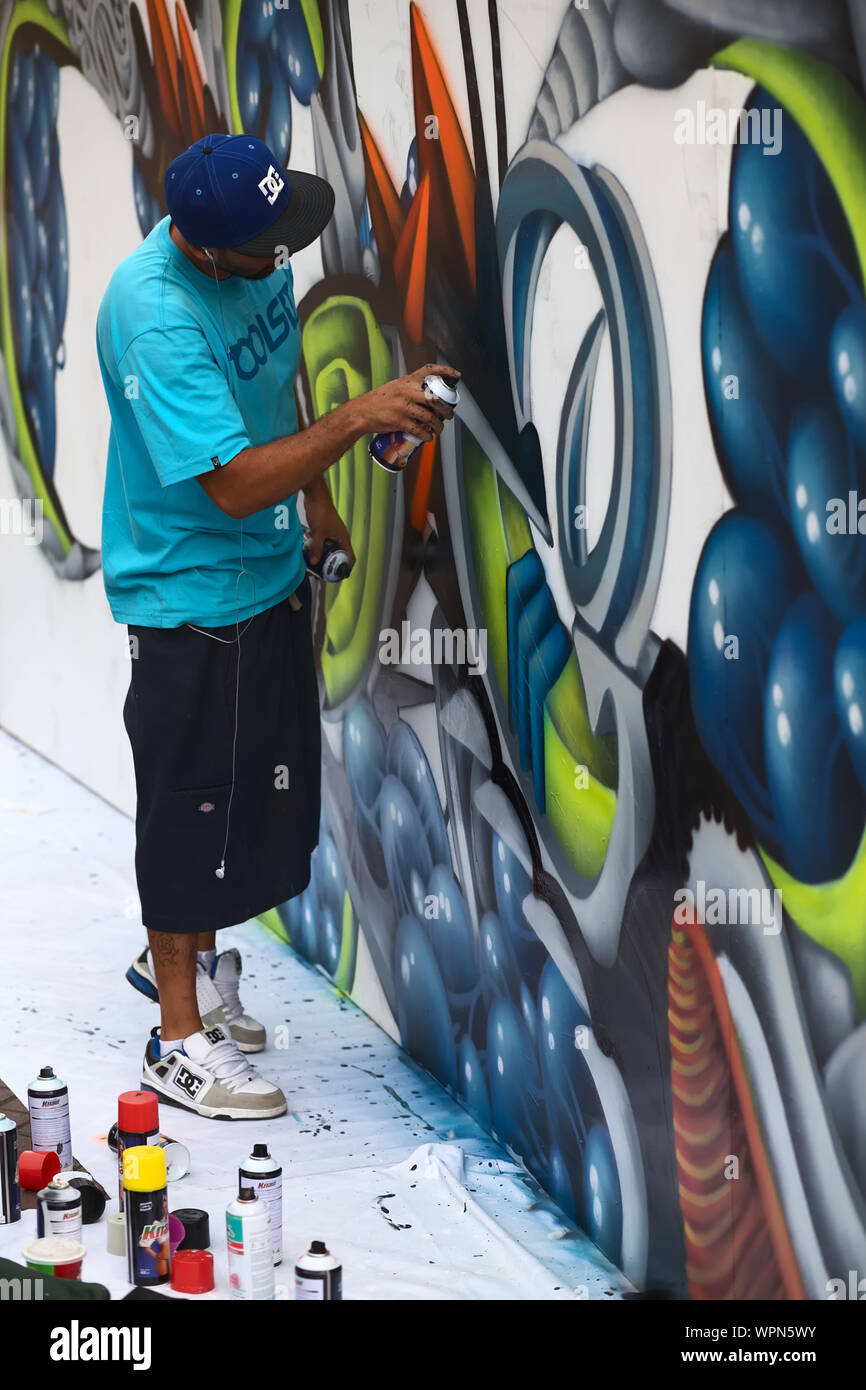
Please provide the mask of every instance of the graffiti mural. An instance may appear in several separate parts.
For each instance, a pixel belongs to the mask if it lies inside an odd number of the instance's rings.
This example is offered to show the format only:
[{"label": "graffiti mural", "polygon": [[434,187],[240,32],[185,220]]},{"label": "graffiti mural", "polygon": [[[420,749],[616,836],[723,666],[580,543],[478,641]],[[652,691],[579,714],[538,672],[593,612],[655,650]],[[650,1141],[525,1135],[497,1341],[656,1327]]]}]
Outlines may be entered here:
[{"label": "graffiti mural", "polygon": [[[815,1299],[866,1266],[866,724],[866,220],[866,105],[859,59],[866,60],[866,4],[689,0],[549,0],[557,29],[524,117],[510,111],[510,77],[496,0],[448,0],[460,47],[440,52],[426,4],[405,6],[413,123],[398,172],[364,99],[352,36],[367,14],[342,0],[25,0],[3,8],[0,121],[4,209],[0,421],[19,492],[44,503],[48,559],[62,582],[83,582],[99,568],[99,553],[75,540],[53,479],[69,273],[57,114],[62,68],[75,66],[100,94],[130,147],[130,191],[142,236],[163,216],[162,175],[176,153],[208,130],[256,132],[289,163],[301,128],[337,203],[321,246],[321,274],[299,303],[304,345],[297,389],[303,421],[428,360],[461,368],[459,417],[395,479],[372,466],[362,441],[327,476],[359,558],[350,579],[320,592],[315,626],[323,720],[323,817],[310,888],[267,915],[266,925],[364,1005],[375,986],[405,1047],[503,1141],[636,1285],[677,1297]],[[649,238],[625,180],[581,153],[582,132],[630,88],[654,99],[707,72],[739,75],[745,93],[724,167],[726,203],[688,350],[700,363],[720,504],[692,573],[686,648],[653,630],[678,485],[673,443],[683,408],[670,366],[674,345]],[[564,230],[584,258],[596,304],[567,369],[545,388],[557,411],[552,452],[545,446],[532,353],[549,256]],[[672,140],[724,145],[727,116],[680,96],[684,116]],[[593,432],[594,405],[605,370],[613,380],[610,439]]]}]

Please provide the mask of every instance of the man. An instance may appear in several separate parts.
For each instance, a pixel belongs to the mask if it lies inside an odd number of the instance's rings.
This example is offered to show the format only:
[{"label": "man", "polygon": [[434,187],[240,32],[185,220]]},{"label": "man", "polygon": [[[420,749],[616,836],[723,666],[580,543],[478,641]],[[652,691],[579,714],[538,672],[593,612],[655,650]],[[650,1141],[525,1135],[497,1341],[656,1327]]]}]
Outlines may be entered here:
[{"label": "man", "polygon": [[333,213],[334,190],[317,176],[284,171],[268,147],[252,136],[215,134],[198,141],[173,162],[164,179],[168,215],[116,270],[98,310],[98,356],[111,417],[102,532],[104,582],[113,617],[130,631],[131,682],[123,712],[137,777],[136,876],[148,946],[126,974],[133,984],[160,1004],[161,1021],[146,1047],[141,1085],[206,1117],[264,1119],[287,1110],[282,1090],[261,1077],[245,1055],[265,1047],[265,1028],[244,1013],[239,997],[240,958],[236,950],[217,954],[215,934],[298,894],[308,883],[319,818],[320,728],[310,622],[311,598],[294,495],[302,491],[314,562],[330,537],[352,554],[350,539],[322,477],[329,466],[367,433],[402,429],[431,440],[452,413],[421,385],[432,365],[347,402],[300,431],[293,392],[301,341],[288,257],[318,238]]}]

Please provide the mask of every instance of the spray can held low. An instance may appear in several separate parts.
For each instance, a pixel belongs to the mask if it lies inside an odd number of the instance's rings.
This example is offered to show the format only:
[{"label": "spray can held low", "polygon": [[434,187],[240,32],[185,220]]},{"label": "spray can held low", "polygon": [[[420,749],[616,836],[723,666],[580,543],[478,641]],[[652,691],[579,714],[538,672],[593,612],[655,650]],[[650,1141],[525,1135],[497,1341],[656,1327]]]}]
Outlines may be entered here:
[{"label": "spray can held low", "polygon": [[282,1168],[270,1154],[266,1144],[255,1144],[250,1155],[239,1169],[239,1188],[251,1187],[257,1197],[267,1205],[269,1213],[273,1246],[273,1265],[281,1264],[282,1258]]},{"label": "spray can held low", "polygon": [[295,1267],[295,1300],[342,1300],[342,1266],[339,1260],[328,1251],[326,1244],[322,1241],[314,1240],[306,1253],[298,1257]]},{"label": "spray can held low", "polygon": [[28,1103],[31,1131],[31,1147],[34,1152],[54,1151],[60,1156],[62,1166],[72,1166],[72,1154],[68,1089],[65,1082],[56,1076],[52,1067],[46,1066],[41,1068],[39,1076],[28,1085]]},{"label": "spray can held low", "polygon": [[251,1186],[242,1186],[236,1199],[229,1203],[226,1212],[226,1225],[230,1294],[233,1299],[267,1301],[275,1299],[275,1283],[270,1215],[266,1203],[256,1197]]},{"label": "spray can held low", "polygon": [[351,571],[351,563],[348,552],[333,538],[325,538],[320,557],[314,564],[309,559],[310,544],[306,542],[304,551],[307,573],[327,583],[335,583],[347,578]]},{"label": "spray can held low", "polygon": [[[378,464],[388,472],[400,473],[423,442],[422,438],[405,431],[376,434],[371,440],[368,447],[369,453]],[[447,378],[437,374],[430,374],[424,380],[424,389],[441,401],[453,407],[459,402],[459,394],[456,388],[456,378]]]},{"label": "spray can held low", "polygon": [[0,1112],[0,1225],[13,1223],[20,1219],[20,1188],[17,1177],[18,1156],[17,1139],[17,1127],[14,1121]]}]

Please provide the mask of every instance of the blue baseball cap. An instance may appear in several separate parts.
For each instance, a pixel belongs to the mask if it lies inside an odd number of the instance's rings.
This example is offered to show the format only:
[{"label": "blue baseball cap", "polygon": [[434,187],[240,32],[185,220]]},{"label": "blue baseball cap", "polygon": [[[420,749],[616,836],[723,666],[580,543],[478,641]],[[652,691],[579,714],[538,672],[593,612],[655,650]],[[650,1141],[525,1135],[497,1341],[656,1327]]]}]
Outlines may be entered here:
[{"label": "blue baseball cap", "polygon": [[252,135],[214,133],[195,142],[169,165],[164,182],[166,205],[172,221],[192,246],[226,248],[251,256],[268,257],[284,247],[289,255],[300,250],[321,235],[333,212],[335,197],[331,184],[313,174],[285,170],[266,144]]}]

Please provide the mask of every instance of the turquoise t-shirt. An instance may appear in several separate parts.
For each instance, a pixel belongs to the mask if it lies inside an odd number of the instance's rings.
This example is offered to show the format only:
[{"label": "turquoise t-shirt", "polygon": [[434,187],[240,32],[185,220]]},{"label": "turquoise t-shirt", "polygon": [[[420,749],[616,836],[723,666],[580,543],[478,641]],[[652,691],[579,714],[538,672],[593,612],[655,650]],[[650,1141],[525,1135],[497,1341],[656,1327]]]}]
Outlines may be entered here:
[{"label": "turquoise t-shirt", "polygon": [[306,574],[295,496],[240,521],[227,516],[207,495],[197,477],[229,462],[242,450],[298,431],[294,386],[302,345],[289,265],[256,282],[234,277],[217,282],[198,270],[171,240],[167,216],[115,271],[101,303],[97,321],[97,352],[111,418],[103,508],[102,547],[104,585],[112,613],[117,622],[170,629],[188,621],[215,627],[241,621],[276,604],[297,588]]}]

